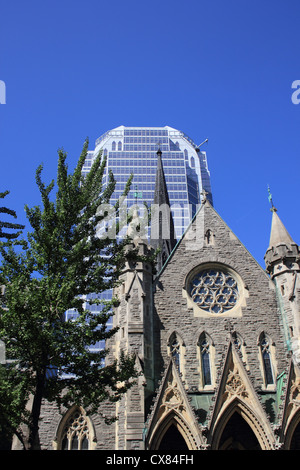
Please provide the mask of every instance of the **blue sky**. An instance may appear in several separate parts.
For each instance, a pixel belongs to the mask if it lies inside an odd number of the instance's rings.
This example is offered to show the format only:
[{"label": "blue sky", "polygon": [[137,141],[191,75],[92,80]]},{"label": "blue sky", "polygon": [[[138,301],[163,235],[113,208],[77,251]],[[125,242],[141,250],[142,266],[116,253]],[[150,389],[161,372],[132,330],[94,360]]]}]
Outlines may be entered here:
[{"label": "blue sky", "polygon": [[208,158],[215,208],[261,265],[269,240],[271,217],[267,188],[269,183],[278,213],[296,242],[300,244],[299,202],[300,106],[292,103],[292,83],[300,78],[300,0],[279,1],[213,0],[108,1],[98,0],[42,0],[14,1],[0,0],[0,79],[6,84],[6,104],[0,104],[0,191],[11,190],[4,204],[18,212],[18,222],[25,223],[24,204],[34,205],[41,203],[35,183],[35,170],[40,163],[44,163],[44,178],[47,182],[56,177],[57,149],[62,147],[68,152],[70,169],[74,166],[87,135],[93,150],[95,140],[106,131],[118,126],[170,126],[183,131],[197,143],[209,138],[205,148]]}]

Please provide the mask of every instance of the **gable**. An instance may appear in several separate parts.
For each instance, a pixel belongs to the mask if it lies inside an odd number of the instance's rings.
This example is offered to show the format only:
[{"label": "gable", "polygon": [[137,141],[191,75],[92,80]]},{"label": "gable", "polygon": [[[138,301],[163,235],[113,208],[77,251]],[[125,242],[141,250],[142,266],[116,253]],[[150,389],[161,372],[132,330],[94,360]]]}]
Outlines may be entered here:
[{"label": "gable", "polygon": [[147,447],[150,449],[158,449],[161,441],[165,433],[171,424],[175,423],[181,434],[186,442],[187,447],[191,450],[199,449],[204,442],[196,417],[191,406],[179,373],[172,359],[171,359],[166,369],[156,396],[152,411],[146,423],[147,437]]},{"label": "gable", "polygon": [[169,264],[176,262],[179,267],[187,263],[191,264],[191,259],[196,257],[201,261],[210,261],[211,257],[222,259],[223,262],[233,264],[237,261],[237,257],[242,257],[241,261],[244,263],[251,263],[251,267],[260,273],[264,277],[269,280],[269,278],[263,269],[242,243],[236,236],[212,206],[206,199],[200,207],[200,208],[173,250],[158,276],[158,278],[162,277]]},{"label": "gable", "polygon": [[[177,292],[178,296],[186,298],[188,308],[193,308],[196,316],[202,315],[206,316],[205,311],[198,306],[192,299],[188,289],[194,275],[209,269],[219,271],[237,282],[239,294],[239,301],[231,313],[233,317],[242,315],[242,307],[246,307],[250,290],[263,292],[275,300],[275,288],[273,283],[265,272],[249,252],[212,207],[209,202],[205,201],[181,239],[178,243],[159,274],[156,282],[157,290],[161,288],[172,291],[172,299]],[[226,313],[230,312],[228,307]]]},{"label": "gable", "polygon": [[[212,339],[215,345],[215,363],[220,361],[231,331],[236,331],[246,342],[249,355],[249,366],[259,384],[263,380],[258,357],[258,338],[264,330],[276,345],[276,372],[280,373],[286,366],[286,348],[282,333],[275,287],[270,278],[218,214],[207,200],[201,207],[196,216],[166,262],[154,284],[154,306],[158,321],[157,326],[160,331],[160,348],[163,365],[168,359],[167,344],[172,331],[180,331],[187,352],[185,360],[186,364],[185,380],[188,387],[199,387],[198,342],[200,335],[205,331]],[[209,304],[212,297],[218,299],[211,310]],[[218,283],[222,283],[223,290],[218,291]],[[197,282],[202,283],[201,289],[197,287]],[[234,284],[237,288],[235,292]]]}]

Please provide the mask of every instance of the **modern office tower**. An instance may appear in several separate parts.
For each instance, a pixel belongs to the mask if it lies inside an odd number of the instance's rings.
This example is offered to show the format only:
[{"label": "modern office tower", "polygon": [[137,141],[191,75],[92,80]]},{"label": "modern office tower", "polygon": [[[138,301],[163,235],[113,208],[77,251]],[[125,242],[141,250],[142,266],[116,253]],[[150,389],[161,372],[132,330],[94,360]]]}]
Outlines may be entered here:
[{"label": "modern office tower", "polygon": [[82,173],[88,173],[95,157],[100,151],[107,157],[106,177],[105,186],[108,176],[108,171],[112,170],[117,182],[116,189],[112,199],[112,204],[120,197],[130,174],[134,175],[130,193],[127,200],[128,207],[138,204],[142,206],[145,201],[150,207],[153,202],[157,163],[157,152],[159,148],[162,153],[162,160],[175,227],[176,237],[180,238],[201,203],[201,192],[205,191],[208,198],[212,204],[212,197],[210,181],[210,175],[207,164],[206,153],[200,150],[192,140],[184,133],[168,126],[162,127],[129,127],[121,126],[107,132],[96,140],[95,149],[89,152]]},{"label": "modern office tower", "polygon": [[[192,219],[201,203],[201,192],[204,191],[208,200],[212,203],[212,196],[210,180],[210,175],[207,164],[206,153],[199,148],[186,134],[169,126],[161,127],[130,127],[120,126],[105,133],[96,140],[94,150],[89,151],[82,171],[84,175],[90,171],[93,161],[100,151],[107,158],[106,173],[103,183],[103,188],[108,182],[109,169],[112,171],[117,182],[115,191],[111,200],[112,205],[122,194],[126,183],[131,174],[134,174],[131,189],[126,200],[127,210],[137,205],[143,211],[145,201],[150,208],[154,201],[155,184],[158,162],[158,150],[162,151],[160,157],[166,182],[170,205],[174,221],[175,237],[179,240]],[[97,313],[101,306],[87,304],[91,295],[86,298],[86,307]],[[109,300],[112,294],[110,290],[102,293],[98,297],[105,300]],[[75,311],[69,309],[66,313],[66,319],[70,320],[77,315]],[[97,349],[105,347],[103,343],[92,346]],[[150,230],[148,226],[148,232],[150,240]],[[127,230],[125,226],[123,233]],[[112,325],[108,324],[108,329]]]}]

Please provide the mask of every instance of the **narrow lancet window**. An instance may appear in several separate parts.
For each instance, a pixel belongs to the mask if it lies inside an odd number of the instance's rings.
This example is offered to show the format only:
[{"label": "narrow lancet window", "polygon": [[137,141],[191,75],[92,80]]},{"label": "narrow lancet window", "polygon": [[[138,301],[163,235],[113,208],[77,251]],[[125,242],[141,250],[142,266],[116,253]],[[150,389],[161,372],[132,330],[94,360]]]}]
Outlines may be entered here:
[{"label": "narrow lancet window", "polygon": [[270,343],[269,341],[265,335],[263,335],[260,342],[260,346],[263,364],[265,377],[265,381],[266,385],[269,385],[274,384],[274,380],[273,375],[271,357],[270,347]]},{"label": "narrow lancet window", "polygon": [[180,348],[180,342],[179,342],[177,337],[175,336],[172,341],[171,344],[170,349],[171,347],[171,354],[178,369],[180,372]]},{"label": "narrow lancet window", "polygon": [[201,360],[202,376],[203,386],[210,385],[212,384],[211,377],[210,356],[210,344],[206,336],[207,335],[203,335],[200,340],[200,350]]}]

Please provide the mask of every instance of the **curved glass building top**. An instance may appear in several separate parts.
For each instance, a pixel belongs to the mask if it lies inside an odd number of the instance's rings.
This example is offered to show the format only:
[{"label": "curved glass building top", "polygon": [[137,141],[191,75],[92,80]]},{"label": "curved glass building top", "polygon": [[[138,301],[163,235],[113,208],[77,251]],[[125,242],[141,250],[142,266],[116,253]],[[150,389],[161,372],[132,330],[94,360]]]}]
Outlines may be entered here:
[{"label": "curved glass building top", "polygon": [[107,157],[107,175],[110,168],[115,176],[117,184],[113,199],[120,197],[130,174],[134,175],[131,190],[128,196],[128,204],[131,205],[145,201],[150,205],[153,203],[157,162],[157,149],[162,150],[162,161],[166,180],[170,203],[173,214],[177,239],[181,236],[201,202],[201,191],[204,190],[208,193],[207,198],[212,202],[210,179],[205,152],[200,151],[192,140],[184,133],[168,126],[162,127],[129,127],[121,126],[107,132],[96,140],[95,149],[89,152],[82,173],[88,173],[94,157],[101,150]]}]

